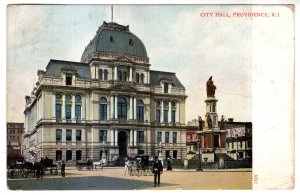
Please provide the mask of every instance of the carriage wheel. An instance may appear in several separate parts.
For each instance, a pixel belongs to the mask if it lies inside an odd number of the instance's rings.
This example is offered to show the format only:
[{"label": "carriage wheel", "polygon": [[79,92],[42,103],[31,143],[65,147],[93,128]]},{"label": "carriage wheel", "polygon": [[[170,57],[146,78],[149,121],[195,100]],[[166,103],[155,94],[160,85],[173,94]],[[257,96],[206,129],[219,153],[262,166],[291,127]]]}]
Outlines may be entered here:
[{"label": "carriage wheel", "polygon": [[128,169],[128,173],[131,177],[132,176],[134,175],[134,171],[132,169]]}]

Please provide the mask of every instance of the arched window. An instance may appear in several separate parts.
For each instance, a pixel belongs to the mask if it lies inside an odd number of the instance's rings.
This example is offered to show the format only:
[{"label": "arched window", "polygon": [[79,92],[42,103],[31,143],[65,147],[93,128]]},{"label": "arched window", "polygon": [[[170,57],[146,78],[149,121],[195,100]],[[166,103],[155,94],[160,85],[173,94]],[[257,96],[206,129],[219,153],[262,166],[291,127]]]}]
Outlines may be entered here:
[{"label": "arched window", "polygon": [[75,98],[76,102],[80,102],[81,100],[81,96],[80,95],[76,95]]},{"label": "arched window", "polygon": [[123,72],[123,80],[126,81],[127,79],[127,73],[125,72]]},{"label": "arched window", "polygon": [[62,96],[61,94],[56,94],[55,96],[56,100],[61,100]]},{"label": "arched window", "polygon": [[144,74],[141,74],[140,83],[144,83]]},{"label": "arched window", "polygon": [[100,120],[107,120],[107,99],[103,97],[101,97],[100,100],[100,114],[99,112],[100,116]]},{"label": "arched window", "polygon": [[139,75],[140,74],[136,73],[136,83],[139,83]]},{"label": "arched window", "polygon": [[99,80],[103,80],[103,70],[101,68],[99,71]]},{"label": "arched window", "polygon": [[81,120],[81,97],[80,95],[76,95],[75,98],[76,103],[75,106],[75,117],[77,122],[80,122]]},{"label": "arched window", "polygon": [[138,100],[137,103],[137,120],[142,122],[143,120],[144,122],[144,104],[142,100]]},{"label": "arched window", "polygon": [[121,120],[127,120],[127,102],[125,98],[121,97],[119,98],[118,99],[118,119]]},{"label": "arched window", "polygon": [[122,78],[122,72],[120,71],[118,71],[118,80],[120,80],[121,82]]},{"label": "arched window", "polygon": [[108,71],[106,70],[104,70],[104,80],[108,80]]}]

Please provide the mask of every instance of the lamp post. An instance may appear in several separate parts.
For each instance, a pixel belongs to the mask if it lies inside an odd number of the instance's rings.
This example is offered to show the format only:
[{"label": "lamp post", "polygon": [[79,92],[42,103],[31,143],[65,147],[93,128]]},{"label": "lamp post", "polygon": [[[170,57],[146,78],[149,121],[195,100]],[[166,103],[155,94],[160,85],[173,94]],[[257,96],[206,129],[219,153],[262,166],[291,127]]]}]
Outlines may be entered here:
[{"label": "lamp post", "polygon": [[203,171],[202,166],[202,159],[200,149],[201,151],[201,142],[200,137],[197,142],[198,150],[198,159],[199,159],[197,171]]},{"label": "lamp post", "polygon": [[103,139],[103,148],[102,159],[101,157],[102,162],[106,161],[106,157],[107,159],[105,151],[106,147],[106,143],[105,139],[106,141],[106,137],[104,134]]},{"label": "lamp post", "polygon": [[238,134],[235,135],[236,141],[236,162],[238,159]]}]

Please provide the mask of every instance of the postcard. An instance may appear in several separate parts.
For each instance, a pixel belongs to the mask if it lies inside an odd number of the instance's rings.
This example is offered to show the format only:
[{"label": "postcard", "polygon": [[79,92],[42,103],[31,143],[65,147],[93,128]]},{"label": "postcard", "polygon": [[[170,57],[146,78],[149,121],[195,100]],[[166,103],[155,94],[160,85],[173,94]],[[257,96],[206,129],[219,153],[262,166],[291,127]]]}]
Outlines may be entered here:
[{"label": "postcard", "polygon": [[149,4],[9,4],[6,8],[6,130],[6,184],[8,191],[57,190],[164,190],[293,189],[295,181],[294,123],[295,101],[295,5],[289,4]]}]

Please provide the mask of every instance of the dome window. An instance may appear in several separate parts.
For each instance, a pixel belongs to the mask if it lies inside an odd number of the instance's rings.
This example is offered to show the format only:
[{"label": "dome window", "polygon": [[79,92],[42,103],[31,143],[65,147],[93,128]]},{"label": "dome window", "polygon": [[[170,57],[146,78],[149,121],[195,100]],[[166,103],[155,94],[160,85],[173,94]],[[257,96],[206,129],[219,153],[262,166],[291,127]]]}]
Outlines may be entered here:
[{"label": "dome window", "polygon": [[110,42],[113,43],[114,43],[114,39],[113,36],[110,36]]},{"label": "dome window", "polygon": [[133,43],[132,39],[129,39],[129,45],[131,45],[132,47]]}]

